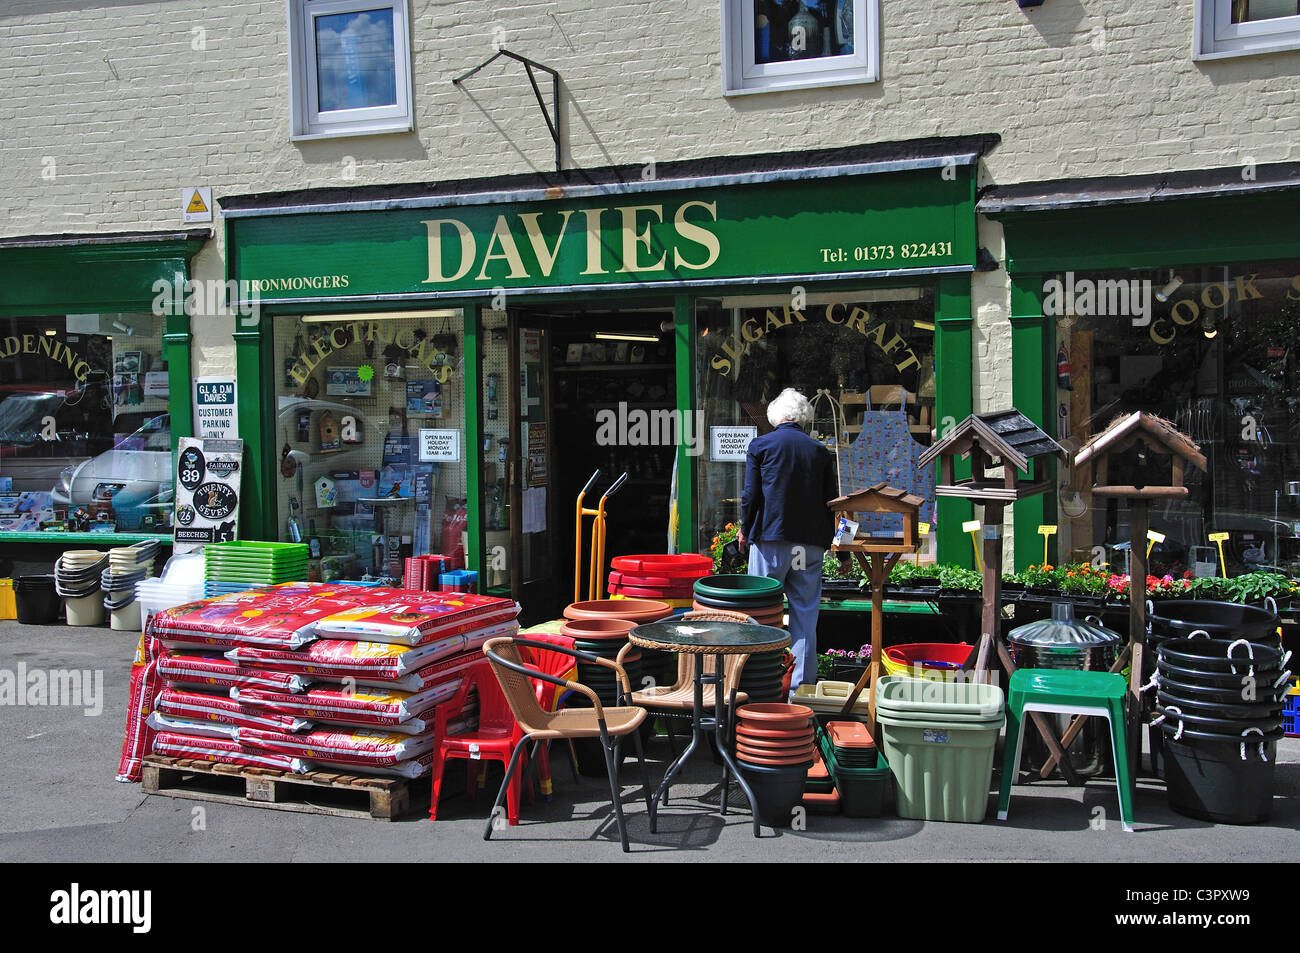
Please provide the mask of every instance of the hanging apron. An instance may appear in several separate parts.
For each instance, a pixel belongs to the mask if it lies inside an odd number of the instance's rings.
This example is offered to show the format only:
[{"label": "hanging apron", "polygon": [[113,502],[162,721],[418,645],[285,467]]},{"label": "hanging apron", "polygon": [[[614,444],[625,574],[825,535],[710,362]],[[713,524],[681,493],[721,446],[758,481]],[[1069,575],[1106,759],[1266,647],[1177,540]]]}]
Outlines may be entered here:
[{"label": "hanging apron", "polygon": [[[846,451],[839,454],[842,493],[851,493],[883,482],[921,498],[925,501],[920,510],[919,521],[933,523],[935,508],[935,468],[933,463],[923,468],[917,466],[917,459],[926,448],[913,439],[904,403],[898,410],[868,410],[864,412],[861,432]],[[863,514],[860,521],[861,531],[870,534],[902,533],[902,516],[898,514]]]}]

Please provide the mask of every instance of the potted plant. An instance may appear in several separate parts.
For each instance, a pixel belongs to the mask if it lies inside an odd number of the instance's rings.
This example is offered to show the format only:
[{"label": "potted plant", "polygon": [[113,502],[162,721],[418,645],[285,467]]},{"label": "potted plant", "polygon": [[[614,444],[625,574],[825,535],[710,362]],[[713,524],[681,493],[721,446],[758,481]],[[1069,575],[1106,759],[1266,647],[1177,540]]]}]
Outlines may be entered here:
[{"label": "potted plant", "polygon": [[822,587],[824,595],[848,596],[857,594],[861,586],[860,570],[851,554],[827,551],[823,557],[822,574]]},{"label": "potted plant", "polygon": [[940,583],[939,594],[940,598],[951,598],[964,599],[977,598],[981,592],[983,583],[982,574],[975,570],[952,565],[947,565],[940,568]]},{"label": "potted plant", "polygon": [[893,568],[890,573],[890,583],[899,589],[910,590],[924,590],[933,591],[939,588],[940,580],[935,566],[921,566],[911,562],[905,562],[900,560]]},{"label": "potted plant", "polygon": [[818,655],[818,678],[851,682],[856,683],[870,663],[871,645],[866,643],[857,650],[829,649]]},{"label": "potted plant", "polygon": [[1029,595],[1049,598],[1059,596],[1061,589],[1061,580],[1064,572],[1051,565],[1045,563],[1041,565],[1030,565],[1020,576]]},{"label": "potted plant", "polygon": [[1079,563],[1063,567],[1063,575],[1060,580],[1060,588],[1062,595],[1067,597],[1078,606],[1090,608],[1100,608],[1105,600],[1105,591],[1108,575],[1105,571],[1093,568],[1089,563]]},{"label": "potted plant", "polygon": [[1229,601],[1247,605],[1264,606],[1268,598],[1273,598],[1281,609],[1283,599],[1289,600],[1291,592],[1291,582],[1284,574],[1259,571],[1245,574],[1224,581],[1224,587],[1229,595]]},{"label": "potted plant", "polygon": [[714,561],[713,574],[744,574],[748,572],[748,560],[740,553],[737,538],[740,529],[738,523],[728,523],[712,539],[709,552]]}]

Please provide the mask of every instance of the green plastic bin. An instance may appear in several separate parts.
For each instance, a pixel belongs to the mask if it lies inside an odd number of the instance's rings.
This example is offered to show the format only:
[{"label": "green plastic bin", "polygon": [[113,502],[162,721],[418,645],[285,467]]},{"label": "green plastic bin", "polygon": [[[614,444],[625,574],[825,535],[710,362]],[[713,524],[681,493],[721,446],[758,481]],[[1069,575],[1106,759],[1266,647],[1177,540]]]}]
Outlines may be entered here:
[{"label": "green plastic bin", "polygon": [[1004,695],[998,686],[968,683],[951,683],[889,677],[881,680],[877,714],[881,727],[883,753],[897,786],[897,809],[902,818],[979,824],[985,818],[990,794],[995,747],[1004,722]]}]

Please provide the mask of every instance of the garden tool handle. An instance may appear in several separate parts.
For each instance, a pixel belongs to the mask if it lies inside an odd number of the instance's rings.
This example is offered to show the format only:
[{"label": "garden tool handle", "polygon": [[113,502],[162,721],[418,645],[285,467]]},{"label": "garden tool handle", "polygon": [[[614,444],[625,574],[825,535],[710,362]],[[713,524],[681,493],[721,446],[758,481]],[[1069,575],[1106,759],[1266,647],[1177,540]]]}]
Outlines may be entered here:
[{"label": "garden tool handle", "polygon": [[629,476],[626,471],[619,476],[605,493],[604,498],[610,498],[616,493],[627,480]]}]

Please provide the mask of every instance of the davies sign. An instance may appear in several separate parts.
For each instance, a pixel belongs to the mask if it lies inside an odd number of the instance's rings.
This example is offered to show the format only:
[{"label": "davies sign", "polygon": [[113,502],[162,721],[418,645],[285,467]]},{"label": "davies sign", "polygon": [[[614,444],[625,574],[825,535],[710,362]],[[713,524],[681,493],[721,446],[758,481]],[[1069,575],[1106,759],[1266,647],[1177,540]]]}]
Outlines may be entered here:
[{"label": "davies sign", "polygon": [[969,167],[951,175],[936,169],[822,179],[503,204],[460,204],[441,207],[232,218],[234,275],[255,284],[262,300],[322,299],[395,294],[445,296],[492,293],[499,289],[605,287],[630,284],[669,286],[758,277],[803,277],[968,269],[975,257],[975,229]]}]

